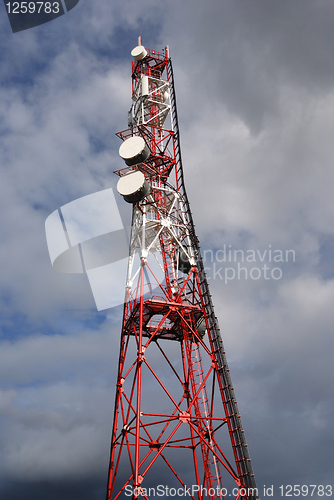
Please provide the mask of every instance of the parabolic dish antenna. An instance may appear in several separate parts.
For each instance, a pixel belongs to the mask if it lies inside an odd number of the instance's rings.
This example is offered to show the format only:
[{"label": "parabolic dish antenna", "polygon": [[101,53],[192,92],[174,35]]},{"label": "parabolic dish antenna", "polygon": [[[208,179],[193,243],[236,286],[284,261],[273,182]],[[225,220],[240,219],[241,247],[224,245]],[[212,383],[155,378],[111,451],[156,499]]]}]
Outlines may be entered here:
[{"label": "parabolic dish antenna", "polygon": [[145,178],[144,174],[140,171],[134,171],[120,178],[117,184],[117,190],[123,197],[128,203],[135,203],[143,199],[150,191],[150,186]]}]

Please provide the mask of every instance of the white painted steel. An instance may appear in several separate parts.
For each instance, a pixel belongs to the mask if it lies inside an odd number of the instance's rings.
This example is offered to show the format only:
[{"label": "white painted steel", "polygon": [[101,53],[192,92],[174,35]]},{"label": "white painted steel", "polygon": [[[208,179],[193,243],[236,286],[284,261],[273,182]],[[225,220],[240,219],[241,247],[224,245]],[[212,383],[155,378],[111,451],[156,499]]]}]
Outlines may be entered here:
[{"label": "white painted steel", "polygon": [[[132,97],[133,103],[131,111],[131,120],[133,125],[147,124],[156,122],[158,117],[161,128],[164,124],[166,119],[170,113],[171,106],[166,102],[170,100],[170,84],[166,81],[145,75],[139,79]],[[172,119],[171,121],[171,130],[173,130]]]}]

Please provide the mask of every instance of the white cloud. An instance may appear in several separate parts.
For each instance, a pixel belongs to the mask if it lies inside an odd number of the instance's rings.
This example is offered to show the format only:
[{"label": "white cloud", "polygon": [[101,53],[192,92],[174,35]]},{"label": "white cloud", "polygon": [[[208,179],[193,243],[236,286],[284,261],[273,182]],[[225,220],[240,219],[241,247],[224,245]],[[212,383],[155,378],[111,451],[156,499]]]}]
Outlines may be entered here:
[{"label": "white cloud", "polygon": [[0,408],[3,426],[0,435],[3,452],[3,470],[9,478],[31,481],[64,477],[71,478],[78,476],[84,470],[86,475],[93,476],[108,458],[109,446],[106,437],[110,431],[110,420],[112,412],[112,395],[113,390],[110,386],[110,377],[115,377],[117,366],[117,356],[112,348],[116,338],[110,333],[110,323],[98,330],[82,332],[76,335],[58,335],[48,336],[38,335],[28,338],[24,338],[14,343],[2,343],[0,355],[2,384],[10,389],[2,390],[0,394]]}]

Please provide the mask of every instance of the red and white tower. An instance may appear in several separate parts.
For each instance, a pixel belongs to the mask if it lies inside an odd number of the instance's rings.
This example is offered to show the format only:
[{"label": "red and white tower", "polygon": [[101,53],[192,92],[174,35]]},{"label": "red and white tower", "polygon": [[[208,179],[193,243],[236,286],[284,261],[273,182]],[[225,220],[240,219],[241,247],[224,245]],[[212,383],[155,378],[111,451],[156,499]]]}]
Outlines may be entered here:
[{"label": "red and white tower", "polygon": [[161,53],[145,48],[140,43],[132,52],[132,104],[128,117],[128,129],[116,134],[124,141],[119,149],[126,166],[116,172],[120,177],[117,188],[126,201],[133,204],[133,212],[126,294],[122,327],[107,494],[107,500],[129,497],[184,496],[201,500],[208,496],[209,500],[228,498],[253,500],[258,498],[254,476],[219,329],[210,294],[184,183],[172,65],[167,46]]}]

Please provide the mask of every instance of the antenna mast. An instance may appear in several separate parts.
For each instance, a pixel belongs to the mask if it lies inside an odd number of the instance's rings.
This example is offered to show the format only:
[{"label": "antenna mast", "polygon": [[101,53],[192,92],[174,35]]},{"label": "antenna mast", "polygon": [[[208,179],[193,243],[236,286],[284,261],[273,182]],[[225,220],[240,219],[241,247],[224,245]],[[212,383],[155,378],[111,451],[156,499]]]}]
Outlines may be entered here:
[{"label": "antenna mast", "polygon": [[217,320],[215,315],[184,183],[172,64],[166,46],[161,53],[144,47],[139,36],[138,45],[132,52],[132,105],[128,115],[128,128],[116,134],[122,141],[119,153],[126,165],[114,173],[120,176],[117,188],[126,201],[133,204],[133,215],[117,381],[107,493],[107,500],[114,500],[124,496],[152,498],[164,487],[170,490],[169,496],[187,496],[201,500],[207,497],[211,500],[228,498],[250,500],[259,499],[248,450]]}]

